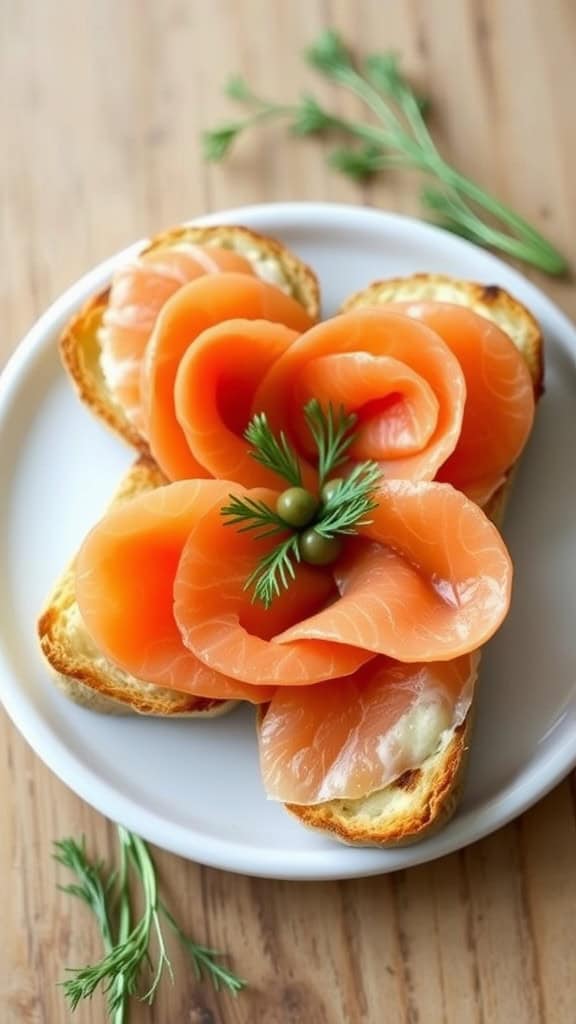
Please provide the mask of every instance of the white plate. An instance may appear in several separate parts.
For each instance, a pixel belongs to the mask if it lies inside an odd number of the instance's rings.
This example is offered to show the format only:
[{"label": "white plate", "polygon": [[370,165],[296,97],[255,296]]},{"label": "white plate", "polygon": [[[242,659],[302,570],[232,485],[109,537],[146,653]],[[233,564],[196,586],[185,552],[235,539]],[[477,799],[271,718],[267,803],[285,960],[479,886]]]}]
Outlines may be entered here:
[{"label": "white plate", "polygon": [[132,456],[78,403],[59,365],[55,341],[62,326],[88,296],[105,285],[124,252],[87,274],[52,306],[25,338],[2,377],[0,388],[0,683],[3,702],[12,719],[41,758],[69,786],[100,811],[166,849],[210,865],[251,874],[283,878],[341,878],[381,873],[423,862],[457,849],[504,824],[547,792],[576,762],[576,630],[574,621],[576,566],[576,471],[573,454],[576,396],[576,331],[545,295],[505,264],[468,243],[420,222],[366,209],[320,204],[281,204],[228,211],[203,221],[243,223],[281,238],[315,267],[321,278],[326,314],[334,311],[346,295],[379,277],[434,270],[507,287],[528,305],[542,322],[547,340],[547,388],[508,516],[506,534],[517,569],[512,613],[483,659],[477,720],[465,794],[456,817],[439,835],[408,849],[381,851],[346,848],[302,829],[275,803],[267,802],[261,789],[251,714],[246,710],[210,723],[100,717],[70,704],[52,685],[35,643],[35,618],[48,590],[92,523],[96,520]]}]

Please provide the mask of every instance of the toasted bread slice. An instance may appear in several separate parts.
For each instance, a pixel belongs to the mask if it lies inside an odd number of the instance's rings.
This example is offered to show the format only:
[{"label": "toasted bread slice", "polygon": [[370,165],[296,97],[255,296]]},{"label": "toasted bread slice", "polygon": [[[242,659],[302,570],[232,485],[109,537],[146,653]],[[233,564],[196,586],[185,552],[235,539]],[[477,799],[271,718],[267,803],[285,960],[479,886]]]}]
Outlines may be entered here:
[{"label": "toasted bread slice", "polygon": [[[419,767],[406,772],[387,787],[365,798],[353,800],[334,800],[312,806],[286,805],[289,812],[310,828],[328,833],[331,837],[352,845],[387,847],[415,843],[437,831],[449,820],[456,808],[462,787],[473,714],[473,705],[465,721],[457,728],[443,733],[436,751]],[[442,275],[418,274],[411,277],[378,282],[347,300],[342,311],[386,302],[435,300],[465,305],[494,322],[508,334],[525,359],[531,373],[536,399],[541,395],[543,374],[543,344],[540,328],[530,312],[500,287],[461,281]],[[485,511],[496,525],[501,525],[514,474],[514,466],[504,483],[489,501]]]},{"label": "toasted bread slice", "polygon": [[[228,248],[237,251],[251,263],[260,277],[292,295],[306,310],[314,321],[318,318],[320,301],[318,281],[313,271],[287,248],[276,240],[259,234],[244,227],[226,225],[202,227],[184,225],[164,232],[142,248],[141,255],[189,244]],[[107,290],[91,299],[67,325],[60,339],[60,352],[62,361],[80,398],[103,422],[137,451],[148,453],[147,444],[112,397],[101,370],[99,332],[109,296]]]},{"label": "toasted bread slice", "polygon": [[[236,702],[207,699],[149,684],[123,671],[102,655],[85,629],[75,597],[74,568],[73,562],[58,581],[38,622],[38,631],[41,649],[54,674],[57,685],[71,699],[81,705],[96,711],[119,714],[136,713],[160,716],[212,717],[224,714],[236,706]],[[113,500],[113,505],[165,484],[166,480],[154,462],[149,457],[141,456],[133,465],[124,478]]]}]

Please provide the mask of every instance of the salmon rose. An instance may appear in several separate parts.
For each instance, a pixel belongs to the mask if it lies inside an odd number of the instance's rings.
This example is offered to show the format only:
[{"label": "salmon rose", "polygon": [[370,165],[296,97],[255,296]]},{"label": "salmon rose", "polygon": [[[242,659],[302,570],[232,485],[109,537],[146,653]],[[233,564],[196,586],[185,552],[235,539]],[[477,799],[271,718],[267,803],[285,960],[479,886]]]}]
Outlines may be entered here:
[{"label": "salmon rose", "polygon": [[[140,394],[150,449],[171,482],[111,510],[87,536],[76,561],[76,596],[84,624],[98,648],[120,668],[143,681],[213,699],[238,699],[261,705],[260,753],[264,780],[272,798],[303,804],[372,793],[427,756],[428,729],[415,730],[409,744],[397,732],[423,712],[436,735],[463,722],[472,698],[479,650],[499,627],[509,608],[513,569],[504,542],[479,505],[496,490],[527,439],[535,408],[529,373],[512,343],[500,330],[469,311],[444,304],[358,309],[314,326],[296,301],[249,275],[225,273],[185,284],[163,303],[145,352]],[[320,528],[330,502],[321,486],[335,474],[360,480],[367,463],[373,472],[365,511],[351,519],[353,529],[333,527],[337,542],[330,564],[307,564],[302,525]],[[322,472],[321,448],[309,413],[311,401],[325,418],[326,438],[332,437],[336,421],[322,410],[340,410],[346,438],[341,464]],[[271,601],[255,602],[251,588],[255,569],[285,543],[293,545],[294,559],[274,582]],[[308,491],[312,516],[298,525],[280,513],[288,482]],[[246,439],[246,428],[257,419],[287,462],[269,460]],[[259,511],[264,530],[229,516],[234,500]],[[290,477],[290,458],[296,465],[296,481]]]}]

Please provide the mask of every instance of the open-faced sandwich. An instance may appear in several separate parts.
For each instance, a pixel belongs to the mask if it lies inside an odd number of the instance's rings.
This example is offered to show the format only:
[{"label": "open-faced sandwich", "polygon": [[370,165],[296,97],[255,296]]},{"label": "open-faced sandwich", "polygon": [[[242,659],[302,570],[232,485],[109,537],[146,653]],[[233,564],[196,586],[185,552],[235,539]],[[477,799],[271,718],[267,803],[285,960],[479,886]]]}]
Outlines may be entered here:
[{"label": "open-faced sandwich", "polygon": [[512,581],[512,564],[498,529],[516,465],[529,435],[542,379],[542,339],[532,315],[503,290],[427,274],[379,282],[350,298],[339,315],[318,324],[318,287],[313,272],[278,243],[238,228],[176,229],[152,243],[70,324],[61,341],[62,359],[85,403],[140,453],[107,514],[96,524],[52,594],[38,624],[42,650],[70,697],[100,710],[211,717],[244,700],[256,706],[262,776],[268,797],[281,801],[302,823],[349,843],[382,846],[416,841],[445,822],[456,806],[469,739],[481,649],[507,615]]}]

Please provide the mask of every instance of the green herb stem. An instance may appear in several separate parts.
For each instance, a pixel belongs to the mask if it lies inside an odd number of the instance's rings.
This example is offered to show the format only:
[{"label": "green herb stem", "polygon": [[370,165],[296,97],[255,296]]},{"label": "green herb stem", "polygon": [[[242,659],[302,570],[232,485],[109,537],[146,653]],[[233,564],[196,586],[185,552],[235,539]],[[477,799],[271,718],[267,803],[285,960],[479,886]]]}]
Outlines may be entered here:
[{"label": "green herb stem", "polygon": [[[111,923],[113,909],[110,905],[111,895],[116,879],[113,873],[106,878],[103,865],[99,862],[95,863],[90,862],[86,854],[84,837],[79,844],[72,838],[55,842],[55,859],[74,873],[79,883],[58,887],[64,892],[82,900],[92,911],[100,928],[105,954],[110,955],[116,944]],[[123,974],[118,974],[113,983],[113,1006],[111,999],[110,1012],[112,1024],[122,1024],[126,1021],[128,993],[125,991]],[[120,919],[119,932],[117,941],[121,941],[122,921],[127,909],[129,921],[129,905],[122,880],[119,884],[120,910]],[[68,995],[67,981],[64,985]],[[121,865],[120,880],[122,875]]]},{"label": "green herb stem", "polygon": [[178,923],[164,903],[160,901],[160,909],[185,950],[190,954],[197,979],[202,981],[206,974],[210,976],[217,991],[223,986],[235,995],[248,985],[245,980],[240,978],[223,965],[218,963],[216,959],[222,955],[214,950],[196,943],[185,934]]},{"label": "green herb stem", "polygon": [[254,570],[245,581],[244,590],[254,587],[253,601],[260,601],[266,609],[270,607],[275,598],[280,596],[282,589],[288,589],[290,582],[295,579],[295,564],[300,561],[299,539],[296,533],[292,534],[259,559]]},{"label": "green herb stem", "polygon": [[328,412],[324,411],[317,399],[311,399],[305,407],[304,413],[309,429],[316,445],[318,456],[318,466],[319,486],[321,490],[326,481],[345,460],[347,451],[354,438],[353,429],[357,421],[355,413],[347,414],[342,406],[337,412],[330,402],[328,406]]},{"label": "green herb stem", "polygon": [[[568,263],[562,254],[539,232],[518,214],[492,196],[474,182],[458,172],[442,161],[444,181],[458,192],[463,193],[474,202],[503,223],[508,225],[516,234],[521,244],[512,254],[517,258],[531,263],[540,269],[552,275],[560,275],[567,271]],[[505,236],[501,234],[498,240],[492,243],[493,247],[506,251],[504,244]],[[430,171],[435,172],[435,168],[431,166]]]},{"label": "green herb stem", "polygon": [[240,133],[262,122],[275,118],[292,116],[294,112],[294,107],[285,107],[272,103],[263,103],[260,108],[246,118],[235,121],[225,122],[215,130],[204,132],[202,137],[204,158],[211,162],[217,162],[223,159]]},{"label": "green herb stem", "polygon": [[[105,956],[95,964],[73,970],[62,986],[73,1011],[84,998],[90,998],[100,986],[107,997],[109,1016],[112,1024],[125,1024],[130,998],[137,995],[139,999],[152,1003],[162,976],[166,970],[172,978],[172,970],[160,921],[160,909],[167,918],[192,957],[196,956],[195,965],[202,964],[203,970],[218,989],[223,983],[233,992],[239,991],[246,983],[215,961],[218,953],[194,942],[187,937],[160,899],[155,865],[146,842],[119,825],[120,863],[118,872],[106,873],[103,863],[89,861],[83,840],[79,843],[72,839],[61,840],[55,844],[55,859],[75,874],[78,882],[61,887],[63,891],[80,899],[89,906],[97,920],[102,934]],[[141,886],[143,909],[140,917],[133,925],[129,889],[131,873]],[[142,969],[152,965],[151,946],[153,939],[157,949],[151,983],[143,995],[138,995],[138,986]]]},{"label": "green herb stem", "polygon": [[245,432],[245,437],[252,447],[252,457],[265,467],[286,480],[293,486],[301,486],[302,481],[300,464],[297,456],[287,440],[282,430],[277,438],[271,430],[265,413],[254,415]]},{"label": "green herb stem", "polygon": [[[307,60],[317,70],[358,97],[378,120],[379,124],[339,117],[324,109],[312,95],[303,96],[299,104],[279,104],[257,97],[242,79],[234,78],[229,85],[228,95],[254,108],[248,119],[223,126],[205,137],[205,151],[208,159],[222,159],[239,133],[263,119],[281,117],[290,119],[292,132],[301,135],[315,134],[328,130],[337,130],[349,137],[361,140],[363,147],[349,150],[338,149],[328,156],[329,164],[356,180],[362,180],[380,171],[392,168],[413,168],[428,176],[436,184],[422,190],[423,204],[442,226],[481,245],[490,247],[554,275],[562,274],[569,268],[566,259],[539,231],[518,214],[449,164],[439,152],[425,119],[423,102],[402,74],[396,57],[393,53],[374,54],[368,57],[360,71],[337,32],[326,30],[306,53]],[[480,215],[488,215],[488,222]]]},{"label": "green herb stem", "polygon": [[[131,912],[130,897],[128,885],[128,861],[125,842],[120,841],[120,864],[118,874],[118,915],[117,944],[125,943],[131,931]],[[115,996],[117,1003],[117,1007],[113,1012],[112,1020],[113,1024],[124,1024],[127,1018],[127,1013],[129,994],[124,973],[122,972],[117,977],[115,983]]]},{"label": "green herb stem", "polygon": [[379,465],[372,461],[366,461],[355,465],[348,476],[344,478],[325,505],[322,516],[314,528],[316,532],[327,539],[340,535],[355,534],[360,526],[367,525],[371,521],[365,518],[379,505],[373,496],[382,475]]},{"label": "green herb stem", "polygon": [[237,526],[239,534],[258,530],[254,537],[260,540],[277,534],[286,532],[287,524],[274,510],[270,508],[262,501],[235,495],[229,495],[229,504],[222,507],[220,511],[222,516],[227,519],[228,525]]}]

